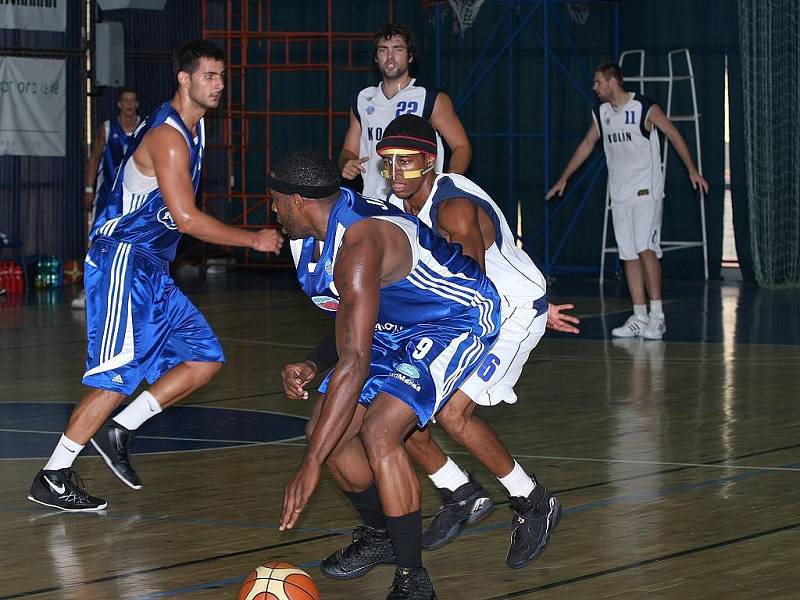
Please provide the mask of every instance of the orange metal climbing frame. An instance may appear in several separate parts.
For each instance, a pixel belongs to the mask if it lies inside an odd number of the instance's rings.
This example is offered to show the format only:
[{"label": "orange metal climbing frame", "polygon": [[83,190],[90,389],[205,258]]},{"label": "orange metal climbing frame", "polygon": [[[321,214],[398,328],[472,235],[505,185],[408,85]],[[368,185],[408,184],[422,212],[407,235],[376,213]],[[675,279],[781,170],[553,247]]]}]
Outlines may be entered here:
[{"label": "orange metal climbing frame", "polygon": [[[344,101],[335,99],[334,88],[337,73],[344,71],[368,71],[371,32],[352,32],[334,31],[334,0],[326,0],[326,29],[315,31],[290,31],[273,28],[272,0],[242,0],[238,1],[202,0],[202,37],[220,45],[226,51],[227,88],[221,109],[207,117],[207,144],[203,183],[200,201],[204,210],[233,225],[255,229],[274,225],[264,184],[264,178],[273,157],[275,128],[286,122],[283,118],[303,119],[308,127],[317,128],[324,123],[328,154],[333,158],[343,140],[334,138],[334,121],[348,118],[348,104]],[[327,92],[310,108],[308,97],[297,99],[296,106],[286,105],[285,93],[278,107],[273,100],[276,91],[274,78],[303,72],[318,74],[324,81],[315,82]],[[200,260],[203,270],[213,257],[238,266],[257,267],[287,261],[265,258],[265,254],[253,251],[196,244],[182,252],[185,259]],[[394,16],[394,1],[389,1],[387,7],[389,21]],[[292,9],[281,3],[282,14]],[[297,10],[303,10],[303,2],[297,2]]]}]

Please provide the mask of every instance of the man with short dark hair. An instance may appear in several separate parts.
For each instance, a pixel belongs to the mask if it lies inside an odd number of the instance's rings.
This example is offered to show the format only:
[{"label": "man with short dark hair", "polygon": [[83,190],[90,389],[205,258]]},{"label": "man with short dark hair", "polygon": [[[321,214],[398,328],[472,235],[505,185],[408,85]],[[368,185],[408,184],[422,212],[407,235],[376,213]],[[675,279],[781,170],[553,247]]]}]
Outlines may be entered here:
[{"label": "man with short dark hair", "polygon": [[[416,114],[430,121],[451,150],[448,171],[455,173],[465,173],[469,165],[472,152],[468,137],[455,111],[450,97],[444,92],[424,84],[411,76],[410,71],[419,58],[413,33],[408,27],[398,23],[389,23],[373,35],[373,59],[382,79],[377,85],[364,88],[354,97],[351,108],[349,125],[339,158],[342,177],[346,180],[353,180],[360,174],[363,179],[363,196],[384,199],[390,190],[381,174],[382,164],[375,151],[376,144],[381,140],[384,128],[400,114]],[[437,134],[438,154],[437,171],[442,172],[444,165],[444,151],[441,140]]]},{"label": "man with short dark hair", "polygon": [[[662,305],[661,268],[659,260],[663,254],[660,245],[664,189],[659,140],[655,127],[667,136],[686,167],[693,187],[708,192],[708,183],[697,170],[685,140],[656,103],[646,96],[625,90],[620,66],[614,63],[604,63],[595,70],[593,89],[599,101],[592,111],[593,122],[558,180],[546,194],[546,200],[562,195],[571,176],[591,154],[598,140],[602,137],[607,166],[613,224],[620,259],[624,262],[626,278],[633,305],[633,313],[624,324],[612,330],[612,336],[626,338],[661,339],[667,329]],[[647,305],[648,297],[650,301],[650,314]]]},{"label": "man with short dark hair", "polygon": [[[360,513],[365,525],[355,530],[354,543],[322,561],[322,570],[327,576],[342,579],[358,577],[380,562],[397,563],[395,578],[387,600],[433,600],[436,596],[422,561],[422,529],[419,481],[404,446],[404,439],[417,427],[423,427],[444,407],[457,388],[488,354],[499,329],[499,299],[494,287],[475,262],[437,236],[414,217],[374,199],[366,199],[345,188],[338,188],[338,172],[319,153],[295,152],[285,156],[273,167],[268,184],[274,209],[291,242],[301,288],[319,307],[336,315],[336,344],[340,361],[324,382],[307,429],[309,442],[301,466],[286,488],[280,530],[293,527],[318,483],[322,464],[326,462],[339,485]],[[360,554],[367,549],[374,559],[366,564]]]},{"label": "man with short dark hair", "polygon": [[[72,470],[73,461],[90,440],[115,475],[133,490],[143,485],[129,461],[128,450],[135,430],[150,418],[209,382],[219,371],[224,361],[222,349],[206,320],[170,278],[169,267],[183,232],[204,241],[277,253],[283,240],[274,228],[252,232],[225,224],[197,209],[195,201],[205,144],[204,113],[219,104],[225,77],[224,52],[208,41],[196,41],[183,46],[173,58],[178,90],[170,102],[165,102],[136,130],[102,214],[97,215],[90,237],[92,244],[85,261],[88,353],[83,383],[91,388],[72,412],[65,431],[44,468],[33,478],[29,500],[65,511],[97,511],[106,507],[106,501],[88,494],[79,476]],[[114,417],[109,418],[116,407],[145,380],[151,385]]]}]

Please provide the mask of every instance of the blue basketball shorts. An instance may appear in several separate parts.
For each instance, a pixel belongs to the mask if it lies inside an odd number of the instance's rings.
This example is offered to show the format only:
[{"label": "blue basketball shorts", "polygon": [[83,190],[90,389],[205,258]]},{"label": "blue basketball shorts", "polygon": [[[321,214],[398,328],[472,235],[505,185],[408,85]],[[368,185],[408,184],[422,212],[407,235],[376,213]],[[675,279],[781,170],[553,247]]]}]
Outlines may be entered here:
[{"label": "blue basketball shorts", "polygon": [[184,362],[225,362],[223,351],[208,323],[199,311],[178,288],[168,273],[169,263],[144,254],[130,244],[114,242],[101,238],[94,241],[85,260],[84,282],[86,293],[87,329],[88,344],[86,370],[82,381],[86,386],[130,395],[145,378],[151,385],[168,371]]},{"label": "blue basketball shorts", "polygon": [[[419,426],[424,427],[443,406],[470,374],[487,356],[498,334],[498,329],[485,336],[479,336],[468,330],[436,325],[432,326],[410,328],[400,333],[374,332],[370,372],[363,386],[359,402],[368,406],[380,392],[394,396],[412,408],[418,417]],[[319,389],[324,394],[335,369],[325,379]]]}]

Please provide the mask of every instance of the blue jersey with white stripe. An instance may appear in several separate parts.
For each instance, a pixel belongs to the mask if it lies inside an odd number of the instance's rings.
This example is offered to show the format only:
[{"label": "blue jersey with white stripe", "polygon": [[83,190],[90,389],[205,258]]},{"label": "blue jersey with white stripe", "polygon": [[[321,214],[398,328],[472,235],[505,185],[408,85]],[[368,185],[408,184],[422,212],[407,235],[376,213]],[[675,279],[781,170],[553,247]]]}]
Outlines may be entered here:
[{"label": "blue jersey with white stripe", "polygon": [[94,209],[96,215],[101,214],[104,210],[107,198],[112,188],[115,178],[117,169],[123,160],[126,149],[133,137],[133,133],[128,134],[121,125],[117,117],[104,123],[106,141],[98,168]]},{"label": "blue jersey with white stripe", "polygon": [[[164,260],[173,261],[181,235],[164,201],[155,178],[139,175],[132,157],[147,132],[156,127],[164,125],[172,126],[183,135],[189,150],[189,161],[187,166],[196,193],[199,185],[204,147],[204,124],[202,118],[197,125],[197,137],[193,136],[169,102],[163,104],[150,116],[143,121],[134,133],[120,167],[103,211],[97,216],[89,239],[94,240],[101,236],[117,241],[131,244],[140,250]],[[152,185],[143,189],[133,186],[134,175],[138,181],[152,180]]]},{"label": "blue jersey with white stripe", "polygon": [[329,218],[327,232],[318,259],[314,258],[318,241],[313,238],[293,241],[292,249],[302,290],[319,306],[330,312],[337,311],[339,299],[333,276],[337,252],[347,228],[363,218],[376,218],[390,221],[402,229],[408,238],[412,251],[412,269],[405,278],[381,289],[375,338],[389,345],[405,338],[409,329],[424,327],[451,327],[493,340],[499,325],[499,298],[496,290],[475,261],[461,254],[459,247],[451,245],[436,235],[416,218],[378,200],[366,199],[343,187],[340,198],[333,207]]}]

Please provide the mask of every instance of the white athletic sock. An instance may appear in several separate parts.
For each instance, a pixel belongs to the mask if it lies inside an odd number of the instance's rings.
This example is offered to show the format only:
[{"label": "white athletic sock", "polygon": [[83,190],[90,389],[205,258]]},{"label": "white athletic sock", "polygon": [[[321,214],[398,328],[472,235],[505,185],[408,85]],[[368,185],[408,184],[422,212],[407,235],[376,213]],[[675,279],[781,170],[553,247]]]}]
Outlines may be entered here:
[{"label": "white athletic sock", "polygon": [[650,300],[650,313],[653,315],[662,316],[663,314],[662,300]]},{"label": "white athletic sock", "polygon": [[148,391],[144,391],[113,419],[117,423],[129,430],[136,430],[146,421],[162,411],[161,407],[158,402]]},{"label": "white athletic sock", "polygon": [[498,478],[499,482],[506,488],[510,496],[526,497],[535,489],[536,485],[535,481],[529,476],[519,464],[515,460],[514,466],[510,473],[502,478]]},{"label": "white athletic sock", "polygon": [[446,489],[452,492],[469,481],[469,477],[453,460],[448,457],[446,463],[437,471],[433,474],[428,476],[436,487]]},{"label": "white athletic sock", "polygon": [[63,433],[49,460],[43,470],[57,470],[71,467],[74,461],[84,446],[73,441]]},{"label": "white athletic sock", "polygon": [[640,305],[633,304],[633,311],[635,316],[642,320],[647,320],[648,316],[646,304]]}]

